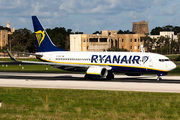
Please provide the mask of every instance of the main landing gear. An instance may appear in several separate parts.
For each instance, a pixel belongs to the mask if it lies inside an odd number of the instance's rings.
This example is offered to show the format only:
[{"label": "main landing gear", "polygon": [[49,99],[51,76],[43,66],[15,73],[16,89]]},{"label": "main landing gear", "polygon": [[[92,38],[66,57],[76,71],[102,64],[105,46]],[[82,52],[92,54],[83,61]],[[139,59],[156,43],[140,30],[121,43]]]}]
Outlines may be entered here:
[{"label": "main landing gear", "polygon": [[108,80],[114,79],[114,74],[112,70],[110,70],[109,69],[108,74],[106,77],[107,81]]},{"label": "main landing gear", "polygon": [[91,80],[93,78],[91,77],[86,74],[85,73],[84,79],[87,80]]},{"label": "main landing gear", "polygon": [[[114,72],[110,70],[110,72],[109,70],[107,76],[98,77],[101,78],[108,80],[114,79]],[[92,80],[94,78],[99,78],[97,77],[93,77],[86,74],[85,73],[84,79],[87,80]]]}]

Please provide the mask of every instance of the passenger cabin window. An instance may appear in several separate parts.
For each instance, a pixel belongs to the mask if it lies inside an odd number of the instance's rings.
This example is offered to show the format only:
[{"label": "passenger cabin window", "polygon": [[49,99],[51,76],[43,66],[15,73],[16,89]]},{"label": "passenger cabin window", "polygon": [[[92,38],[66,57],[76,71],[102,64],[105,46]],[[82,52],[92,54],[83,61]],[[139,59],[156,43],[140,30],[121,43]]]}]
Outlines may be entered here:
[{"label": "passenger cabin window", "polygon": [[171,60],[169,59],[159,59],[160,62],[169,61]]}]

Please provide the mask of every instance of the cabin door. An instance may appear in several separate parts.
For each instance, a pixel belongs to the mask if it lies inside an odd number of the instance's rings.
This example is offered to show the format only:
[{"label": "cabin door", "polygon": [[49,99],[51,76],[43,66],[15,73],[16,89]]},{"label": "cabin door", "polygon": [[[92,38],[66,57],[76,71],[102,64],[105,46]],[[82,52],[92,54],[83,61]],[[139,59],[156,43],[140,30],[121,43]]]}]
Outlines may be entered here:
[{"label": "cabin door", "polygon": [[149,67],[153,67],[153,57],[150,57],[149,62]]}]

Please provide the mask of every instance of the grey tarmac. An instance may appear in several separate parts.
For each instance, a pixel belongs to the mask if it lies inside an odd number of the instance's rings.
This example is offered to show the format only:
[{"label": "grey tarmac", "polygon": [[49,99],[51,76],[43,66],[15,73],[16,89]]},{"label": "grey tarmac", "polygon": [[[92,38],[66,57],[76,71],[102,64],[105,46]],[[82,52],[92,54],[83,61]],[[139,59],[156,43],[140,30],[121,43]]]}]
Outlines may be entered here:
[{"label": "grey tarmac", "polygon": [[68,89],[74,89],[95,90],[103,90],[124,91],[132,91],[153,92],[163,92],[180,93],[180,76],[162,76],[163,80],[158,82],[157,80],[156,82],[156,76],[150,76],[148,75],[135,77],[137,76],[135,76],[115,75],[115,78],[111,80],[99,79],[88,80],[84,80],[84,74],[64,74],[58,73],[60,74],[54,73],[28,73],[8,72],[0,72],[0,86],[3,87],[18,87],[39,88],[47,88]]}]

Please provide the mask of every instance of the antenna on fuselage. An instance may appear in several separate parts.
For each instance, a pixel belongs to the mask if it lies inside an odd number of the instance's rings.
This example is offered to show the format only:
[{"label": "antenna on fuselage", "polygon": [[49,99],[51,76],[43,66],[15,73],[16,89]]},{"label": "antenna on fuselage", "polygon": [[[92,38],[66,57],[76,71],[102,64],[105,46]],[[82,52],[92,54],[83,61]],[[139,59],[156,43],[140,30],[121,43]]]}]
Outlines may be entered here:
[{"label": "antenna on fuselage", "polygon": [[143,45],[141,45],[141,52],[145,52]]}]

